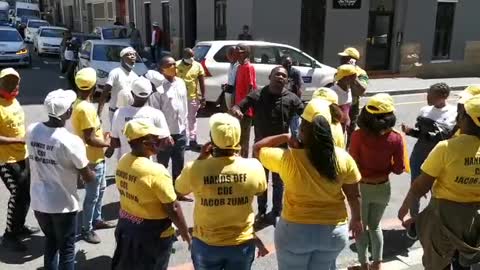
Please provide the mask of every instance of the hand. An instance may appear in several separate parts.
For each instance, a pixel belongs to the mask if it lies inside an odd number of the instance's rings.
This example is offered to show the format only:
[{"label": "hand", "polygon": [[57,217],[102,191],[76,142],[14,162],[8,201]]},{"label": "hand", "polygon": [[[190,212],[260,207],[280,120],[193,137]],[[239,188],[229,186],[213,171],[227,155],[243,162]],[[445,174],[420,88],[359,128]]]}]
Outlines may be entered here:
[{"label": "hand", "polygon": [[257,258],[264,257],[269,254],[269,250],[264,246],[263,245],[259,247],[258,248]]},{"label": "hand", "polygon": [[235,106],[230,109],[230,113],[234,116],[240,119],[244,118],[243,117],[243,114],[239,108]]},{"label": "hand", "polygon": [[189,252],[191,249],[192,243],[192,239],[189,231],[188,234],[185,236],[182,235],[182,239],[186,242],[187,242]]},{"label": "hand", "polygon": [[412,128],[411,128],[407,126],[403,123],[401,125],[401,129],[403,133],[408,134],[410,131],[411,133]]},{"label": "hand", "polygon": [[205,108],[206,106],[206,100],[203,96],[200,100],[200,108]]},{"label": "hand", "polygon": [[362,220],[351,220],[349,226],[349,231],[351,231],[352,235],[352,237],[356,240],[358,240],[360,236],[363,232],[364,230],[363,225],[361,221]]},{"label": "hand", "polygon": [[407,229],[411,226],[411,224],[415,222],[415,219],[414,218],[410,218],[406,220],[407,221],[402,222],[402,226]]},{"label": "hand", "polygon": [[404,204],[402,204],[402,205],[398,212],[397,216],[398,218],[402,223],[402,224],[406,223],[404,221],[405,216],[407,215],[409,211],[408,207]]},{"label": "hand", "polygon": [[288,141],[288,146],[291,148],[298,148],[296,149],[300,148],[300,143],[296,137],[294,136],[290,136],[289,140]]},{"label": "hand", "polygon": [[211,142],[206,142],[201,148],[200,154],[197,159],[197,160],[201,160],[206,159],[210,156],[213,150],[213,146]]}]

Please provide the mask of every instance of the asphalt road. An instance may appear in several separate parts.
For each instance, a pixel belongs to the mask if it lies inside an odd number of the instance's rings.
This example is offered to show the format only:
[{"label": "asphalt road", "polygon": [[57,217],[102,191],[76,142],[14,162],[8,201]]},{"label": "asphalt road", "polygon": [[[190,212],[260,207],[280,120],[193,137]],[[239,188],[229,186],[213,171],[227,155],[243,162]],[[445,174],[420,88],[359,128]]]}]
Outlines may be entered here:
[{"label": "asphalt road", "polygon": [[[19,69],[22,79],[19,100],[24,106],[27,124],[38,121],[43,121],[46,117],[42,105],[44,98],[49,91],[59,88],[68,88],[68,82],[59,74],[58,59],[54,57],[43,57],[38,59],[36,55],[31,69]],[[419,249],[419,244],[408,241],[396,217],[397,211],[410,185],[410,175],[405,174],[398,176],[392,176],[392,197],[382,223],[384,228],[385,242],[385,260],[396,260],[397,256],[407,254],[409,250]],[[98,231],[102,244],[94,245],[88,244],[81,240],[77,241],[77,269],[107,269],[110,265],[110,260],[115,247],[114,229]],[[41,233],[33,236],[25,241],[30,250],[24,254],[11,253],[0,248],[0,270],[7,269],[17,270],[24,269],[37,269],[43,265],[43,237]],[[413,124],[420,108],[425,105],[426,94],[416,94],[414,95],[394,96],[397,107],[398,128],[402,122]],[[256,260],[253,269],[258,270],[270,270],[277,269],[273,243],[273,227],[268,227],[258,233],[272,252],[269,256]],[[192,269],[190,262],[190,255],[184,243],[178,242],[174,245],[175,251],[170,260],[170,270]],[[107,220],[116,220],[117,214],[119,197],[115,185],[111,185],[107,188],[104,198],[103,216]],[[340,255],[338,262],[340,268],[352,265],[356,262],[356,254],[354,250],[354,245],[350,245]],[[0,185],[0,231],[4,231],[8,192],[3,185]],[[199,120],[199,143],[207,142],[208,137],[208,118],[202,116]],[[184,203],[183,205],[188,224],[192,226],[192,204]],[[193,160],[198,154],[187,150],[186,161]],[[36,221],[31,211],[28,216],[28,224],[37,225]],[[110,161],[107,164],[110,173],[115,165]],[[408,139],[409,150],[413,147],[414,140]],[[81,201],[83,201],[84,190],[79,191]],[[106,118],[103,123],[107,124]]]}]

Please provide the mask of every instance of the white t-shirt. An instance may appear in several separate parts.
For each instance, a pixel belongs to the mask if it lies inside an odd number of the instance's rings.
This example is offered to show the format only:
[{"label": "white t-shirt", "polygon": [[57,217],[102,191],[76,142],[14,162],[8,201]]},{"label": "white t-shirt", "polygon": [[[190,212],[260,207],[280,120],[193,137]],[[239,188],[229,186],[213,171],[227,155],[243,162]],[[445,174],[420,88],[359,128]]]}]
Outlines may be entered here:
[{"label": "white t-shirt", "polygon": [[108,78],[106,83],[112,87],[111,94],[111,98],[109,107],[113,109],[117,109],[117,98],[120,91],[124,90],[131,91],[131,87],[134,80],[138,78],[138,76],[133,70],[129,72],[122,67],[118,67],[109,72]]},{"label": "white t-shirt", "polygon": [[123,133],[123,130],[127,122],[133,119],[144,119],[151,122],[155,127],[164,128],[168,130],[168,126],[164,114],[160,111],[149,106],[137,107],[129,106],[125,106],[127,107],[120,108],[116,111],[113,118],[112,133],[112,137],[120,139],[120,157],[127,153],[129,153],[131,150],[130,146],[126,137]]},{"label": "white t-shirt", "polygon": [[79,200],[77,192],[77,186],[78,170],[86,167],[89,162],[87,158],[85,146],[82,140],[77,136],[71,133],[65,128],[52,128],[48,127],[42,123],[33,123],[28,127],[26,138],[31,174],[31,181],[30,188],[31,202],[30,206],[34,210],[46,213],[67,213],[79,210]]},{"label": "white t-shirt", "polygon": [[338,105],[341,105],[348,104],[352,103],[352,94],[350,89],[347,91],[344,90],[336,84],[332,86],[331,89],[337,93],[338,97]]},{"label": "white t-shirt", "polygon": [[433,106],[426,106],[422,108],[421,108],[420,112],[418,116],[431,119],[438,123],[439,123],[451,129],[456,125],[457,107],[449,104],[442,108],[437,108]]},{"label": "white t-shirt", "polygon": [[131,91],[131,90],[124,89],[120,91],[117,96],[117,100],[116,107],[119,108],[125,107],[129,105],[133,104],[133,97]]}]

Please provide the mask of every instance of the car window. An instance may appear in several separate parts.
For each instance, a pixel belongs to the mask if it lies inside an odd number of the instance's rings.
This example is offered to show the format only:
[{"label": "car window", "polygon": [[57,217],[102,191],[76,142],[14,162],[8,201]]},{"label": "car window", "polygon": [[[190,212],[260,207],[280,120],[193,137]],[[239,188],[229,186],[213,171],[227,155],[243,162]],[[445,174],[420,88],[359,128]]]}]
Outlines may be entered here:
[{"label": "car window", "polygon": [[312,65],[312,59],[303,54],[298,51],[288,48],[283,47],[279,47],[280,58],[281,57],[285,56],[289,56],[292,58],[294,66],[309,67],[313,66]]},{"label": "car window", "polygon": [[107,28],[102,30],[104,39],[123,39],[127,38],[127,29],[125,28]]},{"label": "car window", "polygon": [[252,63],[259,64],[280,64],[280,62],[277,56],[277,53],[275,48],[271,46],[251,46],[252,51],[252,55],[251,59]]},{"label": "car window", "polygon": [[6,21],[4,22],[8,21],[8,14],[5,12],[0,12],[0,21]]},{"label": "car window", "polygon": [[[116,62],[120,62],[121,58],[120,57],[120,51],[126,47],[127,46],[117,45],[95,45],[93,49],[93,60],[98,61]],[[136,62],[138,63],[142,62],[141,58],[137,53],[137,58]]]},{"label": "car window", "polygon": [[63,38],[63,33],[67,30],[59,29],[42,29],[42,31],[38,34],[42,37]]},{"label": "car window", "polygon": [[22,41],[22,39],[18,31],[6,30],[0,30],[0,42],[18,42]]},{"label": "car window", "polygon": [[38,28],[42,26],[48,26],[50,25],[46,22],[36,21],[29,21],[28,23],[28,27],[31,28]]},{"label": "car window", "polygon": [[210,45],[198,45],[193,48],[194,54],[194,59],[199,62],[203,61],[208,52],[211,47]]},{"label": "car window", "polygon": [[89,42],[87,42],[83,44],[81,50],[81,54],[89,57],[89,59],[91,54],[92,44]]},{"label": "car window", "polygon": [[35,17],[39,18],[40,16],[40,12],[38,10],[34,10],[21,8],[17,8],[16,10],[17,14],[16,15],[17,17],[28,16]]},{"label": "car window", "polygon": [[217,62],[229,63],[229,60],[227,58],[227,52],[229,47],[231,47],[229,44],[228,46],[224,46],[215,54],[213,58]]}]

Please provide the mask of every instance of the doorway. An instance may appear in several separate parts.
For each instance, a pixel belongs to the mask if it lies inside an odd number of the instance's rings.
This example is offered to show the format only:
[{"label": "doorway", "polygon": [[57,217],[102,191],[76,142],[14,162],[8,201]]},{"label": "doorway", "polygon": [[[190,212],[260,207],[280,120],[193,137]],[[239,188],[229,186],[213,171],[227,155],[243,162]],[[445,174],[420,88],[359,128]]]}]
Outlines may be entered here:
[{"label": "doorway", "polygon": [[146,41],[146,45],[147,43],[149,47],[151,43],[152,28],[151,15],[151,4],[149,1],[148,3],[144,3],[145,19],[145,25]]},{"label": "doorway", "polygon": [[87,31],[88,33],[92,32],[94,27],[93,24],[93,5],[90,3],[88,3],[87,6]]},{"label": "doorway", "polygon": [[192,48],[195,44],[197,36],[197,17],[196,0],[187,0],[185,1],[184,12],[184,18],[185,22],[184,27],[185,27],[184,36],[185,41],[184,43],[185,47],[189,47]]},{"label": "doorway", "polygon": [[394,22],[394,13],[396,1],[392,0],[372,0],[370,3],[370,7],[367,39],[366,46],[366,70],[386,71],[392,69],[391,64],[392,49]]},{"label": "doorway", "polygon": [[172,49],[170,47],[170,5],[168,1],[166,2],[162,2],[162,23],[163,31],[162,44],[164,49],[168,50]]},{"label": "doorway", "polygon": [[324,40],[325,24],[326,4],[326,0],[302,0],[301,19],[300,49],[304,51],[318,60],[323,61]]}]

